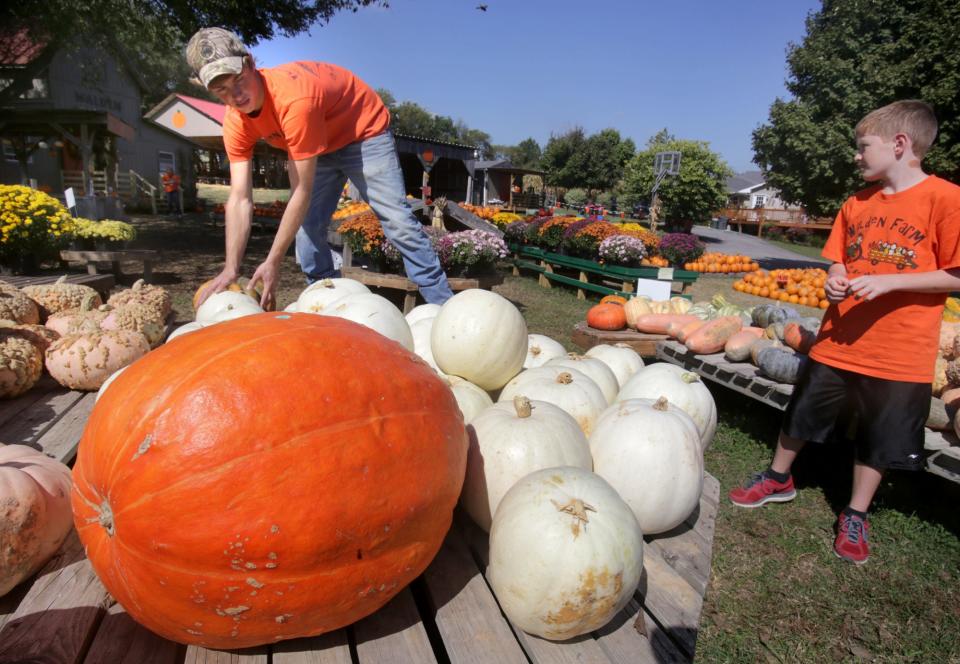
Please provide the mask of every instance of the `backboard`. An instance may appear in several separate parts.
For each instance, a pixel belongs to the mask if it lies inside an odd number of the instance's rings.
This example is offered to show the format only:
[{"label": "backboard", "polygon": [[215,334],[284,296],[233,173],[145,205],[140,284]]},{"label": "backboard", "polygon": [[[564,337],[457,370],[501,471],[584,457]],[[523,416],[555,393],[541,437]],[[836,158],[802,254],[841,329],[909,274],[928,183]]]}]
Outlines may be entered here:
[{"label": "backboard", "polygon": [[654,161],[654,174],[658,175],[662,173],[669,175],[675,175],[679,174],[681,158],[681,152],[677,151],[665,151],[656,153]]}]

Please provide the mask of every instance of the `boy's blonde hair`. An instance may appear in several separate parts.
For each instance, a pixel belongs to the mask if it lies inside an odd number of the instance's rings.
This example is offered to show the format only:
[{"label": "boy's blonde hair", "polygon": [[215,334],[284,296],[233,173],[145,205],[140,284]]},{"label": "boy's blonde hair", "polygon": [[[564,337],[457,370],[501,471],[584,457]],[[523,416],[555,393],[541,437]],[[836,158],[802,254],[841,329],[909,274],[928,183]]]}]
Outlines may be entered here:
[{"label": "boy's blonde hair", "polygon": [[869,134],[876,135],[888,140],[893,138],[897,133],[904,133],[911,138],[913,153],[921,159],[930,148],[937,134],[938,124],[932,106],[920,100],[903,100],[894,102],[869,113],[856,125],[856,133],[857,137]]}]

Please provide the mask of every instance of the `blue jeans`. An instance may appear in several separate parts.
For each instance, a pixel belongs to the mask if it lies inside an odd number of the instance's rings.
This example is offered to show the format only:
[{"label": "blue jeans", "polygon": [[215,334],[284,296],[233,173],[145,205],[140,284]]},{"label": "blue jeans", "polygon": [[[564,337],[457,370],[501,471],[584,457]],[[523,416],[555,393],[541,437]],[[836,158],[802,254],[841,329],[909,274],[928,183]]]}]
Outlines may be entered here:
[{"label": "blue jeans", "polygon": [[327,231],[347,177],[380,220],[386,238],[394,244],[401,254],[408,278],[416,284],[427,303],[441,304],[452,296],[445,274],[422,226],[413,215],[405,194],[403,178],[392,132],[388,130],[377,136],[350,144],[336,151],[318,156],[310,204],[306,217],[296,236],[296,251],[301,267],[309,282],[338,275],[333,264],[327,239]]}]

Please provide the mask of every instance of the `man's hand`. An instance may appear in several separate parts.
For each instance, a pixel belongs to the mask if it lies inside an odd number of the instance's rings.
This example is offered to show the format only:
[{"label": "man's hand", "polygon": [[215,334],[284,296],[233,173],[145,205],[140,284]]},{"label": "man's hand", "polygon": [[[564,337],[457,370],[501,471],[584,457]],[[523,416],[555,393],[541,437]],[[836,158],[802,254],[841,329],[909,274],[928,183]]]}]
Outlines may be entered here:
[{"label": "man's hand", "polygon": [[239,275],[235,271],[224,268],[224,270],[212,280],[209,283],[200,294],[198,300],[198,307],[213,294],[223,291],[229,286],[236,281]]},{"label": "man's hand", "polygon": [[849,285],[852,293],[857,299],[872,300],[886,294],[900,289],[899,284],[899,275],[890,274],[892,275],[868,275],[857,277],[850,281]]},{"label": "man's hand", "polygon": [[255,288],[258,283],[262,283],[262,293],[260,305],[264,310],[270,311],[274,310],[276,303],[275,292],[278,284],[279,268],[278,262],[268,258],[267,260],[260,264],[251,278],[250,287]]}]

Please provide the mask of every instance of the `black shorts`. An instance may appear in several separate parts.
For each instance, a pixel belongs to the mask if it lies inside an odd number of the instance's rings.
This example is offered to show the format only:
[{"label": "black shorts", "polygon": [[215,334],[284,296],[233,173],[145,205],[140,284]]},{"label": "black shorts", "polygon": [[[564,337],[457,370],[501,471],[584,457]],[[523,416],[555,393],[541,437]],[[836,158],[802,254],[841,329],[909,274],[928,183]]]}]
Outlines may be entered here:
[{"label": "black shorts", "polygon": [[787,436],[819,444],[829,440],[839,415],[851,409],[857,416],[856,457],[861,463],[880,469],[920,470],[926,465],[923,452],[925,423],[928,418],[932,389],[930,384],[889,380],[868,376],[822,364],[811,359],[801,374],[785,413],[782,429]]}]

